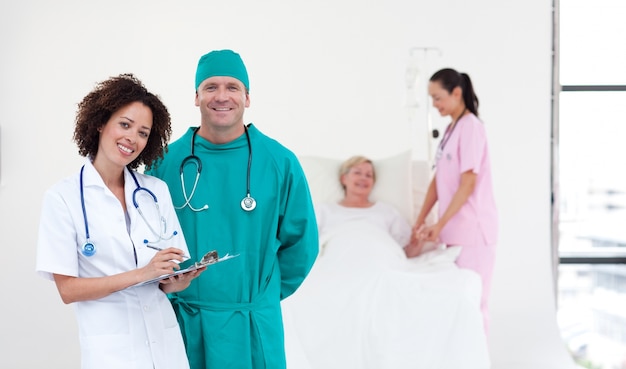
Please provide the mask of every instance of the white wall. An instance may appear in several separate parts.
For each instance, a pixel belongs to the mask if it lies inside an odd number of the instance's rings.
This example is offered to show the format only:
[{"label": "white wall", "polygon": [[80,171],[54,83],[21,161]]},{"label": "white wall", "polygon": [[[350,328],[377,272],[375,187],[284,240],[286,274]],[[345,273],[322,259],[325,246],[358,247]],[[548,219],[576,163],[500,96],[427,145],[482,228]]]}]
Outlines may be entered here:
[{"label": "white wall", "polygon": [[100,80],[124,72],[134,72],[150,90],[160,94],[173,116],[175,139],[190,125],[198,125],[198,111],[193,105],[194,72],[198,56],[214,48],[232,48],[243,54],[251,79],[251,107],[245,116],[263,131],[281,141],[298,154],[315,154],[342,158],[359,152],[377,159],[413,146],[417,158],[426,158],[426,112],[422,98],[418,109],[407,109],[406,74],[412,47],[435,46],[442,52],[414,53],[421,80],[440,67],[449,66],[470,73],[480,99],[482,116],[490,138],[497,201],[501,212],[501,236],[493,290],[491,348],[494,369],[556,369],[573,367],[560,341],[556,326],[550,252],[550,166],[551,0],[504,1],[496,0],[358,0],[320,0],[313,2],[269,0],[245,0],[233,2],[143,0],[139,1],[110,0],[105,2],[26,0],[0,3],[0,245],[5,262],[0,272],[4,285],[0,316],[3,368],[77,368],[79,363],[76,325],[71,307],[62,304],[53,284],[37,277],[33,271],[42,192],[59,179],[76,171],[82,161],[71,139],[76,104]]}]

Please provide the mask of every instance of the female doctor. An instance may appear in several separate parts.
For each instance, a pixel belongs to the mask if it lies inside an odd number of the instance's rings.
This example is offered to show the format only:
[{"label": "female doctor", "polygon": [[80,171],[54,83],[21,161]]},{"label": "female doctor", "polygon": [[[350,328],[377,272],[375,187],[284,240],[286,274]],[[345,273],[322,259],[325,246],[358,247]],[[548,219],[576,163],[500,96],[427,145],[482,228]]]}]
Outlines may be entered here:
[{"label": "female doctor", "polygon": [[149,168],[154,160],[162,156],[171,133],[169,113],[158,97],[151,93],[131,74],[123,74],[97,84],[78,106],[74,136],[80,154],[86,157],[84,164],[76,174],[59,182],[45,193],[40,222],[36,267],[40,276],[54,280],[64,304],[74,303],[78,322],[81,350],[81,368],[189,369],[183,341],[175,315],[166,294],[185,289],[200,271],[182,274],[152,283],[138,284],[169,273],[179,268],[177,264],[190,256],[165,183],[156,178],[137,173],[135,169],[143,163]]}]

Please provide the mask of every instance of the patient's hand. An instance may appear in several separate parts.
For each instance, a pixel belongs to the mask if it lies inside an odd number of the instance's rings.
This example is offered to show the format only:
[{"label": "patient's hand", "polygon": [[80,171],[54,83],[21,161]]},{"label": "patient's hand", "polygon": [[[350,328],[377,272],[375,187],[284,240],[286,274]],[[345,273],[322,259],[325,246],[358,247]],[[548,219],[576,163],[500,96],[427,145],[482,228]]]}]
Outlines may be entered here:
[{"label": "patient's hand", "polygon": [[409,258],[416,257],[420,255],[422,252],[424,248],[425,241],[414,237],[412,237],[410,243],[408,244],[404,247],[404,251],[408,259]]}]

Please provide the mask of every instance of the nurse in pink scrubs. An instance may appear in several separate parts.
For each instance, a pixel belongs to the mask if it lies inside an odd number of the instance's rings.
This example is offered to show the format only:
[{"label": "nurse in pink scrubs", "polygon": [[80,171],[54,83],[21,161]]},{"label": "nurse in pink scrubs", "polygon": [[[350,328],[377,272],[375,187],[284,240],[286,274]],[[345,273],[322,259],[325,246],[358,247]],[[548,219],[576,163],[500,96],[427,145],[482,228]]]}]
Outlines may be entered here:
[{"label": "nurse in pink scrubs", "polygon": [[[485,330],[487,334],[489,325],[488,310],[488,300],[493,270],[498,232],[498,216],[493,194],[490,160],[485,128],[478,116],[478,102],[469,75],[447,68],[438,71],[430,78],[428,90],[434,105],[442,116],[450,116],[452,120],[441,140],[437,150],[435,162],[436,170],[427,192],[424,202],[413,229],[415,238],[443,243],[449,246],[462,246],[462,250],[456,262],[459,267],[473,270],[481,276],[483,289],[481,303]],[[427,216],[438,201],[438,221],[431,225],[426,225],[425,220]]]}]

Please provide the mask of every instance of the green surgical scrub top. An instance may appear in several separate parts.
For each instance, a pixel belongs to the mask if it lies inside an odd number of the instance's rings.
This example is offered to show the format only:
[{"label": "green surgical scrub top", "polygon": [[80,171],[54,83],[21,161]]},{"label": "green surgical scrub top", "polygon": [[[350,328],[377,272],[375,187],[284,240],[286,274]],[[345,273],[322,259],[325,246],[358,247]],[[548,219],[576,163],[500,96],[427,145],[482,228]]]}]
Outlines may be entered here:
[{"label": "green surgical scrub top", "polygon": [[[186,289],[170,296],[180,324],[192,369],[209,368],[265,368],[276,369],[285,368],[284,337],[280,301],[293,293],[301,284],[313,265],[319,251],[317,227],[309,188],[303,171],[295,155],[279,143],[263,134],[250,124],[248,130],[252,151],[252,160],[250,170],[250,194],[257,202],[256,208],[249,212],[242,210],[240,203],[247,193],[247,173],[249,154],[248,142],[245,134],[227,144],[214,144],[196,135],[193,153],[201,160],[202,169],[191,204],[196,210],[208,204],[207,210],[193,211],[187,206],[176,210],[193,262],[209,251],[216,250],[221,257],[227,254],[239,256],[210,266]],[[190,128],[181,138],[169,145],[169,152],[148,173],[160,178],[168,184],[174,205],[180,208],[186,201],[182,187],[184,184],[187,197],[191,194],[196,176],[196,165],[192,162],[184,166],[182,184],[180,167],[183,160],[190,155],[194,128]]]}]

